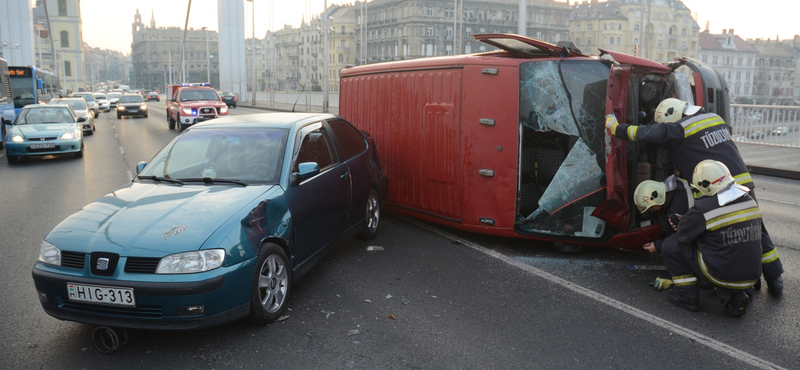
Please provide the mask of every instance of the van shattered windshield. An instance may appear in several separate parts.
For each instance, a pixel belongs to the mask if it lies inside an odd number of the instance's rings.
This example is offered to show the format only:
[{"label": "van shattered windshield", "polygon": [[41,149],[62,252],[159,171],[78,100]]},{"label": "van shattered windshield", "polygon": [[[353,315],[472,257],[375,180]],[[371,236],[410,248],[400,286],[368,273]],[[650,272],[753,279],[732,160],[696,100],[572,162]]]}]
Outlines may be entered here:
[{"label": "van shattered windshield", "polygon": [[534,61],[520,65],[520,121],[521,139],[518,192],[517,225],[518,232],[593,238],[602,238],[605,234],[605,223],[591,215],[595,208],[606,199],[605,182],[605,136],[604,121],[606,93],[609,69],[601,61]]}]

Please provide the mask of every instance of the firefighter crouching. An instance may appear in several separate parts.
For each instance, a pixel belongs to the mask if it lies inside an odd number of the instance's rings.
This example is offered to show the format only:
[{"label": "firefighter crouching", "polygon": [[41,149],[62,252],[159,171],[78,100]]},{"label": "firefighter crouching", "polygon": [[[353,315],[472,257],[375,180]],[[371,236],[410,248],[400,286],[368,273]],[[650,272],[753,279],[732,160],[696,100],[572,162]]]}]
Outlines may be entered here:
[{"label": "firefighter crouching", "polygon": [[689,211],[683,215],[675,233],[664,241],[661,250],[667,269],[672,276],[673,286],[668,297],[668,301],[690,311],[699,311],[699,294],[698,279],[712,283],[722,295],[731,294],[725,306],[725,314],[734,317],[743,316],[751,299],[752,289],[761,274],[761,215],[757,203],[748,193],[749,189],[736,183],[725,165],[718,161],[706,160],[698,164],[692,176],[692,186],[703,194]]},{"label": "firefighter crouching", "polygon": [[660,252],[664,240],[675,232],[681,218],[694,204],[694,198],[690,185],[684,180],[672,175],[662,182],[647,180],[641,182],[634,191],[634,202],[640,213],[653,212],[657,214],[657,221],[662,233],[655,241],[645,244],[643,248],[652,253]]}]

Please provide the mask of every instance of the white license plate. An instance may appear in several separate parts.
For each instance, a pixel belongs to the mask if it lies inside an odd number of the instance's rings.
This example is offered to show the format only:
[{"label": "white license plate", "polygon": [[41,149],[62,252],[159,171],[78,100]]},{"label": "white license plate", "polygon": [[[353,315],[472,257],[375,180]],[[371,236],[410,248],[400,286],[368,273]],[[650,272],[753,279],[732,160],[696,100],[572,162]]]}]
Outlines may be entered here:
[{"label": "white license plate", "polygon": [[42,149],[55,148],[55,144],[53,143],[34,143],[30,144],[30,146],[31,149]]},{"label": "white license plate", "polygon": [[134,292],[132,288],[127,288],[104,286],[88,285],[72,283],[67,283],[68,295],[70,300],[113,305],[132,306],[136,305]]},{"label": "white license plate", "polygon": [[128,111],[128,112],[132,113],[136,113],[139,111],[135,109],[131,109],[129,110]]}]

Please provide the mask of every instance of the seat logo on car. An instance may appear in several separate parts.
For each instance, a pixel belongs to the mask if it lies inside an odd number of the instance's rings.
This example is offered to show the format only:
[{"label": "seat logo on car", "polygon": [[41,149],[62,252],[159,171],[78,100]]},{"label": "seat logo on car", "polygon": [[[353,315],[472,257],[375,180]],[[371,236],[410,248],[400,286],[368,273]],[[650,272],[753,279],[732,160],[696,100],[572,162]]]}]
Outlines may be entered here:
[{"label": "seat logo on car", "polygon": [[96,269],[100,271],[104,271],[108,269],[109,265],[109,260],[110,259],[102,257],[104,258],[98,258],[97,262]]},{"label": "seat logo on car", "polygon": [[165,240],[172,236],[182,233],[188,226],[189,225],[174,225],[173,227],[169,229],[165,229],[162,236]]}]

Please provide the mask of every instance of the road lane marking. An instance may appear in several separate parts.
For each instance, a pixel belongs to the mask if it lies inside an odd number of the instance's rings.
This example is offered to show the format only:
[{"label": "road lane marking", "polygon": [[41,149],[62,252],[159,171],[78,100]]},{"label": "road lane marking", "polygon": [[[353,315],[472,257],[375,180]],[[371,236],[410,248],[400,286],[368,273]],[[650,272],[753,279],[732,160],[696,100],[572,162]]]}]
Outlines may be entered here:
[{"label": "road lane marking", "polygon": [[413,224],[446,238],[460,243],[472,249],[525,271],[599,302],[612,307],[660,327],[729,356],[761,369],[786,369],[782,367],[721,342],[700,333],[676,324],[607,296],[586,288],[510,257],[484,247],[478,244],[471,242],[427,224],[404,216],[396,215]]},{"label": "road lane marking", "polygon": [[122,155],[126,154],[125,153],[124,150],[120,145],[119,150]]},{"label": "road lane marking", "polygon": [[128,170],[127,169],[128,180],[129,182],[133,180],[133,176],[132,171]]}]

